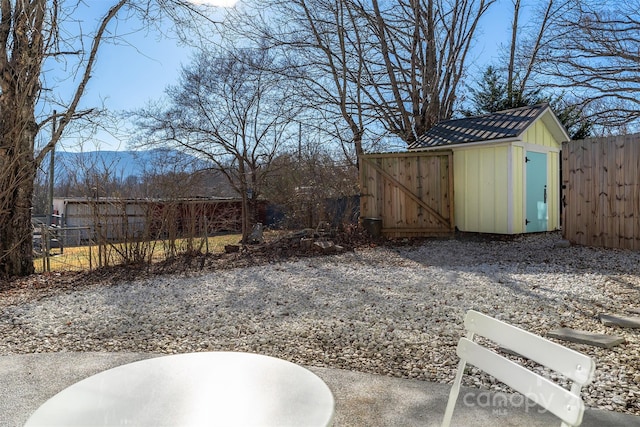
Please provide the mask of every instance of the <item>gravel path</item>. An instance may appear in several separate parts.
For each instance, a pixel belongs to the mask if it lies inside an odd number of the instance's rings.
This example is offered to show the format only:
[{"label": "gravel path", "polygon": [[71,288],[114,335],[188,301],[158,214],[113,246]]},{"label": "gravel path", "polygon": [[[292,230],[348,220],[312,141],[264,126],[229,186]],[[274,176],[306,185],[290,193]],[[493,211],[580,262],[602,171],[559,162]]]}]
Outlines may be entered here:
[{"label": "gravel path", "polygon": [[[640,415],[640,330],[604,327],[597,318],[600,313],[629,314],[640,308],[640,253],[577,247],[565,248],[555,247],[561,236],[555,233],[517,237],[511,240],[429,240],[418,246],[379,247],[331,256],[300,259],[280,263],[186,275],[158,276],[146,279],[52,291],[45,296],[16,298],[0,293],[0,355],[39,352],[80,351],[188,352],[210,350],[230,350],[259,352],[307,365],[341,368],[393,376],[452,383],[457,361],[454,345],[463,333],[462,319],[466,310],[473,308],[539,334],[561,326],[623,336],[627,342],[610,350],[570,343],[563,344],[596,358],[596,381],[582,393],[588,406]],[[505,390],[485,375],[476,372],[465,379],[466,385]]]}]

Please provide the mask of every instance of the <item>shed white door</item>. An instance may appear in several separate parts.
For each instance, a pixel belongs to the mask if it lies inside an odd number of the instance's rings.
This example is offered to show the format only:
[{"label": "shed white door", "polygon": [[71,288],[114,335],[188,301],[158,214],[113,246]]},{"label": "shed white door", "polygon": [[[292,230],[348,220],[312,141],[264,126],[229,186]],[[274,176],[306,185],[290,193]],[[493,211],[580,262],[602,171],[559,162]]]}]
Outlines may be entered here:
[{"label": "shed white door", "polygon": [[547,154],[528,151],[526,155],[526,232],[538,232],[547,230],[548,214],[547,196],[548,192],[547,184]]}]

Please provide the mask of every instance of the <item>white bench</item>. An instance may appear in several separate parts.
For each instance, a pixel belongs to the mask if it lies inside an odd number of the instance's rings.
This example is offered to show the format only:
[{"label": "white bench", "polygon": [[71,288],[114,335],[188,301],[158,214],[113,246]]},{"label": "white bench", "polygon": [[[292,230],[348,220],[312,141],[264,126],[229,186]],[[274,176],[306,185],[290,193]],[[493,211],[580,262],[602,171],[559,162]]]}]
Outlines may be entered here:
[{"label": "white bench", "polygon": [[[442,425],[446,427],[450,425],[466,364],[473,365],[502,382],[558,417],[562,422],[561,426],[577,426],[581,424],[584,410],[584,404],[580,396],[581,388],[593,380],[596,365],[592,358],[541,337],[478,312],[471,310],[466,313],[464,321],[467,336],[460,339],[457,348],[457,354],[460,358],[456,377],[451,390]],[[476,335],[484,337],[507,349],[561,374],[573,382],[569,390],[513,361],[504,357],[474,341]]]}]

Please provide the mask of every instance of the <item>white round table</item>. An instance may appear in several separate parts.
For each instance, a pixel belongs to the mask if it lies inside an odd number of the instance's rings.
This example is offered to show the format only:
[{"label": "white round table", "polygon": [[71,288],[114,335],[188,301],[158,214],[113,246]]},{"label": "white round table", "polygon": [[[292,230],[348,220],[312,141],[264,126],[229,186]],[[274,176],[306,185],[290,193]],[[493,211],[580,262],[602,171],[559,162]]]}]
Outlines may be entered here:
[{"label": "white round table", "polygon": [[101,372],[76,383],[58,393],[37,409],[28,420],[25,426],[214,426],[326,426],[331,424],[334,410],[334,398],[327,385],[318,377],[307,369],[287,361],[258,354],[232,352],[202,352],[167,356],[138,361]]}]

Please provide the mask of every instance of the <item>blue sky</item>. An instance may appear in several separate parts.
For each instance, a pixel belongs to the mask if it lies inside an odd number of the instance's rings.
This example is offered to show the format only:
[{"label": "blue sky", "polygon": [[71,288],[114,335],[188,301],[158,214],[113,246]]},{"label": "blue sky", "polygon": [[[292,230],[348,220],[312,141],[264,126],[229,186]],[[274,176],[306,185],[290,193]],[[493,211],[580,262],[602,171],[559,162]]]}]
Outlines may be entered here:
[{"label": "blue sky", "polygon": [[[118,34],[123,34],[121,43],[117,45],[105,44],[100,52],[100,57],[92,80],[89,85],[88,98],[105,97],[109,107],[115,109],[128,109],[142,106],[147,99],[157,97],[167,85],[175,82],[178,76],[181,64],[188,62],[191,49],[179,44],[173,33],[172,24],[167,21],[161,23],[162,32],[152,29],[139,30],[141,23],[136,20],[119,21],[117,30]],[[209,4],[218,7],[209,11],[213,19],[223,19],[224,7],[232,7],[238,0],[189,0],[193,3]],[[101,18],[103,10],[96,14]]]},{"label": "blue sky", "polygon": [[[125,110],[134,110],[143,106],[150,100],[161,97],[166,86],[177,81],[181,65],[189,61],[191,49],[179,43],[172,30],[172,24],[167,21],[160,24],[162,30],[146,28],[142,30],[140,21],[133,19],[119,21],[109,27],[110,31],[118,35],[118,43],[103,43],[98,53],[97,61],[81,102],[80,108],[103,107],[114,113]],[[100,131],[94,135],[69,134],[60,141],[58,149],[68,151],[123,150],[128,149],[126,134],[116,137],[110,132]],[[92,1],[86,7],[77,9],[73,18],[79,20],[85,33],[93,32],[113,1]],[[221,18],[225,7],[232,6],[238,0],[190,0],[195,3],[210,3],[217,7],[212,10],[215,18]],[[54,81],[47,75],[48,85],[56,85],[56,90],[68,98],[76,88],[78,82],[68,81]],[[60,75],[68,75],[60,71]]]},{"label": "blue sky", "polygon": [[[142,107],[150,100],[160,98],[166,86],[175,83],[178,77],[181,65],[189,61],[190,49],[179,44],[177,40],[164,36],[158,32],[146,30],[126,35],[125,39],[128,44],[104,45],[100,52],[93,76],[89,83],[83,102],[84,107],[103,105],[111,111],[132,110]],[[475,74],[497,58],[500,44],[505,44],[509,37],[509,29],[511,17],[511,0],[499,0],[484,19],[473,54],[474,61],[470,63],[470,72]],[[102,130],[91,139],[72,137],[63,138],[58,148],[68,151],[123,150],[128,149],[126,135],[117,138]],[[93,26],[111,2],[100,2],[104,9],[94,7],[96,3],[92,3],[91,12],[81,18]],[[118,23],[118,33],[125,33],[136,26],[136,22]],[[236,0],[214,0],[221,2],[227,2],[227,6]],[[192,0],[196,2],[213,1],[213,0]],[[242,6],[243,0],[240,0],[238,6]]]}]

